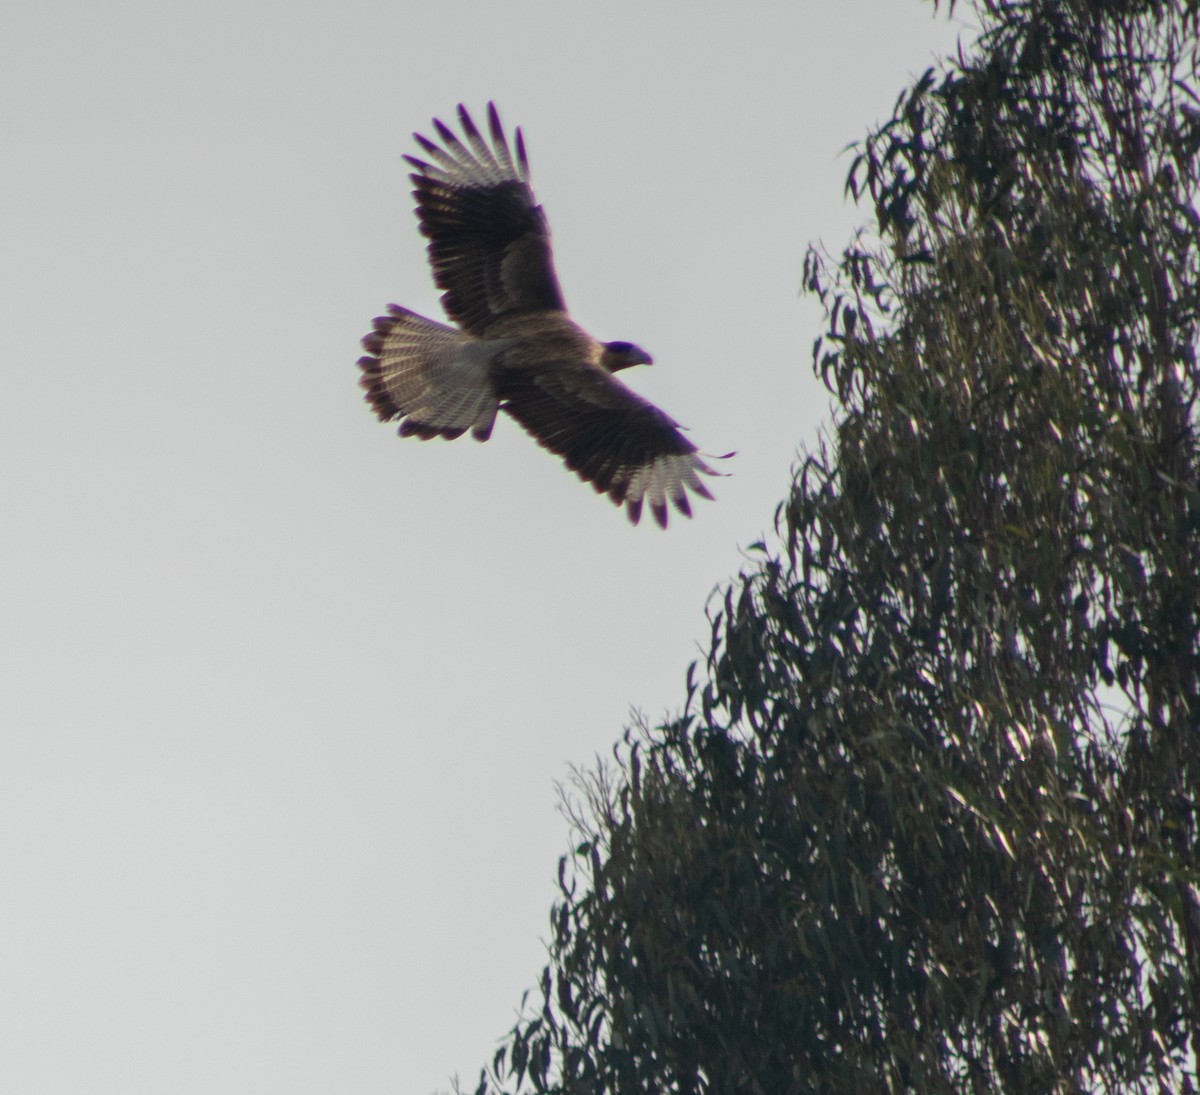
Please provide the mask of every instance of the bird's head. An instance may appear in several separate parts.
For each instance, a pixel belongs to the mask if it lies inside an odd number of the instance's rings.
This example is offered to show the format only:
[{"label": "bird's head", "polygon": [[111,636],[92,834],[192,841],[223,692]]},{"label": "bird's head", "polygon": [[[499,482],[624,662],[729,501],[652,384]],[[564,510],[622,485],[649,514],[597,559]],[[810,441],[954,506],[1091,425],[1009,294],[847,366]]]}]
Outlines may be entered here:
[{"label": "bird's head", "polygon": [[649,365],[653,360],[649,354],[634,344],[624,341],[613,341],[602,344],[601,365],[610,373],[633,366],[642,364]]}]

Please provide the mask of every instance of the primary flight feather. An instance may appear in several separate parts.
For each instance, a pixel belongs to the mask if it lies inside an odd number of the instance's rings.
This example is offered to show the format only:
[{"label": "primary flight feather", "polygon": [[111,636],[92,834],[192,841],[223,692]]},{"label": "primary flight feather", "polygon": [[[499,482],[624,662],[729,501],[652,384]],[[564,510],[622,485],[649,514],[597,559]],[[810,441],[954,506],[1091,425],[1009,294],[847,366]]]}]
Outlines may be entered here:
[{"label": "primary flight feather", "polygon": [[367,400],[382,421],[400,421],[401,436],[457,438],[468,430],[480,441],[488,440],[500,408],[512,416],[543,446],[561,456],[569,468],[621,506],[636,525],[646,503],[660,527],[667,526],[668,503],[690,517],[688,491],[712,499],[699,474],[715,475],[673,419],[632,391],[612,374],[633,365],[652,363],[649,355],[628,341],[601,342],[584,332],[568,315],[554,269],[547,221],[529,185],[529,168],[521,130],[516,129],[513,154],[494,105],[488,103],[488,140],[460,104],[461,138],[437,118],[432,122],[440,143],[414,133],[426,158],[404,156],[413,168],[417,216],[446,314],[456,326],[448,326],[392,304],[362,341],[368,354],[359,360]]}]

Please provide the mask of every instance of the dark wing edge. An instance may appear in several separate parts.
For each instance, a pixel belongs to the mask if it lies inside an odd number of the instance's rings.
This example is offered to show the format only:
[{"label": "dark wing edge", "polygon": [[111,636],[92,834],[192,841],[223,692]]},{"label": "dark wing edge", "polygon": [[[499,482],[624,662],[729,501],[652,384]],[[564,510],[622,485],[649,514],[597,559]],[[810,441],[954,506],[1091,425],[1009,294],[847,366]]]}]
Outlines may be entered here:
[{"label": "dark wing edge", "polygon": [[624,505],[631,523],[637,525],[647,504],[658,527],[667,528],[670,503],[685,518],[693,515],[687,491],[706,499],[714,499],[699,475],[719,476],[669,416],[606,373],[590,369],[585,372],[552,371],[514,376],[506,386],[502,405],[542,446],[562,457],[567,467],[619,506]]},{"label": "dark wing edge", "polygon": [[513,313],[566,310],[553,265],[548,224],[529,184],[529,165],[521,129],[514,132],[515,156],[493,103],[488,103],[488,139],[482,134],[464,106],[458,105],[458,119],[464,136],[461,140],[450,127],[435,117],[432,123],[440,144],[416,132],[413,136],[428,158],[404,157],[417,171],[410,175],[421,231],[429,240],[428,253],[436,284],[444,291],[442,301],[448,317],[473,334],[482,334],[494,320]]}]

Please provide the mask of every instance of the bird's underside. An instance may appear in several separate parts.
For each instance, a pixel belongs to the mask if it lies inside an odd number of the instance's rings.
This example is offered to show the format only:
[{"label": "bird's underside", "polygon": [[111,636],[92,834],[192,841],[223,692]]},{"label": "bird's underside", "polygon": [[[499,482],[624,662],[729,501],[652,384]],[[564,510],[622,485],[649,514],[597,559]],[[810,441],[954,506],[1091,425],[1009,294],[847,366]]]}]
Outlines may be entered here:
[{"label": "bird's underside", "polygon": [[716,474],[669,416],[630,390],[612,373],[651,360],[641,349],[627,342],[602,343],[581,330],[568,316],[554,270],[547,223],[529,185],[528,165],[520,129],[515,132],[515,158],[492,103],[488,106],[490,142],[483,137],[464,108],[458,107],[463,140],[437,119],[433,122],[442,144],[414,135],[429,159],[410,158],[420,229],[429,239],[428,254],[447,315],[456,326],[442,324],[392,304],[362,341],[367,354],[359,360],[366,397],[381,421],[399,421],[401,436],[457,438],[469,430],[481,442],[490,436],[498,409],[510,414],[544,447],[562,456],[567,466],[627,511],[635,525],[647,503],[659,526],[666,527],[669,504],[690,517],[689,492],[712,498],[699,476]]}]

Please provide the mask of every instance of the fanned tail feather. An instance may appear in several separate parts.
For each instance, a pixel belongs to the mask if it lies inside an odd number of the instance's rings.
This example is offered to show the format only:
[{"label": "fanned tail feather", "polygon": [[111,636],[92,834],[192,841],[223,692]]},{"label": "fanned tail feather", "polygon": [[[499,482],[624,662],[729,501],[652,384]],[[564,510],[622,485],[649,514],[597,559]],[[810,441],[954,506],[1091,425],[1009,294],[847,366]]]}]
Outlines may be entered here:
[{"label": "fanned tail feather", "polygon": [[361,341],[368,354],[358,360],[366,398],[381,421],[402,420],[399,434],[429,439],[438,436],[453,440],[469,429],[477,440],[486,441],[493,429],[498,403],[488,372],[488,360],[497,350],[497,344],[472,339],[451,328],[393,304],[388,306],[388,314],[374,319],[374,330]]}]

